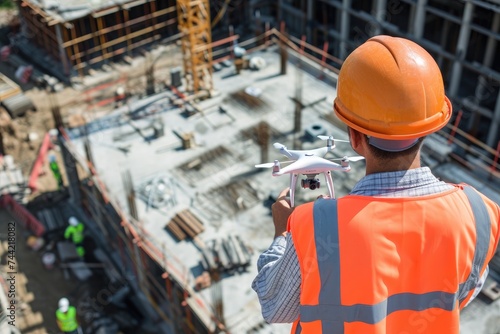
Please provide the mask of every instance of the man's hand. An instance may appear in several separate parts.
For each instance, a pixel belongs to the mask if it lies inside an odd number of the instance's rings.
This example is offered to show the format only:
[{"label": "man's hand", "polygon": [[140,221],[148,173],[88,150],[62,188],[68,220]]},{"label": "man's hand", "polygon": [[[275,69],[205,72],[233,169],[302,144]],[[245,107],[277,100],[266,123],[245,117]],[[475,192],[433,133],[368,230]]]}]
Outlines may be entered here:
[{"label": "man's hand", "polygon": [[275,228],[275,234],[274,238],[281,236],[285,236],[287,231],[287,226],[288,218],[293,211],[295,209],[291,207],[289,199],[286,196],[290,189],[291,188],[286,188],[281,191],[275,203],[271,206],[272,212],[273,220]]}]

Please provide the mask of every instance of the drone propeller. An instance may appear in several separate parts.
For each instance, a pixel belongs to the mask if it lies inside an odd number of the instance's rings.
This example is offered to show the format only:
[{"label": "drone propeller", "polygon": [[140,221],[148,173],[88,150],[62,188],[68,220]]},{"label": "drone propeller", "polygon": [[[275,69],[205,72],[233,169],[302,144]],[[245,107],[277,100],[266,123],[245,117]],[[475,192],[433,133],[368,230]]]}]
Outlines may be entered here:
[{"label": "drone propeller", "polygon": [[274,166],[275,164],[272,162],[268,163],[266,163],[255,165],[256,168],[270,168]]},{"label": "drone propeller", "polygon": [[349,157],[345,156],[341,158],[328,159],[334,161],[341,161],[339,160],[354,162],[365,159],[363,156],[355,156]]},{"label": "drone propeller", "polygon": [[277,142],[273,144],[274,148],[275,148],[281,151],[280,152],[288,157],[292,158],[293,156],[288,150],[286,146],[280,143]]},{"label": "drone propeller", "polygon": [[277,149],[282,150],[280,149],[285,149],[285,150],[287,149],[286,146],[280,143],[277,142],[272,145]]},{"label": "drone propeller", "polygon": [[[266,163],[255,165],[256,168],[270,168],[276,165],[276,162],[268,162],[270,163]],[[284,162],[279,162],[279,164],[283,164],[284,165],[294,162],[295,161],[282,161]]]},{"label": "drone propeller", "polygon": [[317,137],[322,140],[334,140],[336,142],[350,142],[347,140],[334,139],[334,137],[332,136],[318,135]]}]

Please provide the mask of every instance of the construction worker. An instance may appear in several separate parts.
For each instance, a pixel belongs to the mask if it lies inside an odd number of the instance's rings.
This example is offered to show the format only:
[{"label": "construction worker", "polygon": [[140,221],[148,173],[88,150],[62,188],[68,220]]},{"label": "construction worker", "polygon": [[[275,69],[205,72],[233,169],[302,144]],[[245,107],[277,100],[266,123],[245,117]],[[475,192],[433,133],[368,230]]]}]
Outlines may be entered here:
[{"label": "construction worker", "polygon": [[347,125],[352,149],[366,158],[366,175],[354,186],[349,195],[337,199],[319,198],[313,203],[305,203],[292,209],[286,196],[288,189],[283,190],[272,207],[275,238],[269,249],[262,254],[257,263],[258,273],[252,284],[259,297],[264,318],[269,323],[293,322],[292,333],[378,333],[459,333],[459,312],[477,295],[487,275],[487,264],[493,256],[499,240],[500,207],[467,184],[447,184],[436,178],[428,167],[421,167],[420,154],[423,137],[445,127],[452,114],[452,106],[445,94],[442,76],[434,59],[420,46],[409,40],[387,36],[375,36],[354,50],[343,63],[338,79],[337,96],[334,102],[334,113]]},{"label": "construction worker", "polygon": [[79,256],[83,257],[85,254],[85,250],[83,246],[84,234],[84,225],[76,217],[72,216],[68,219],[69,226],[68,224],[64,234],[64,239],[70,239],[75,244],[76,250]]},{"label": "construction worker", "polygon": [[77,319],[76,308],[70,305],[68,298],[61,298],[58,303],[58,307],[59,307],[56,311],[56,319],[59,329],[64,333],[79,334],[79,327]]},{"label": "construction worker", "polygon": [[52,154],[49,157],[49,166],[58,185],[58,189],[62,188],[63,184],[62,174],[56,160],[56,156]]}]

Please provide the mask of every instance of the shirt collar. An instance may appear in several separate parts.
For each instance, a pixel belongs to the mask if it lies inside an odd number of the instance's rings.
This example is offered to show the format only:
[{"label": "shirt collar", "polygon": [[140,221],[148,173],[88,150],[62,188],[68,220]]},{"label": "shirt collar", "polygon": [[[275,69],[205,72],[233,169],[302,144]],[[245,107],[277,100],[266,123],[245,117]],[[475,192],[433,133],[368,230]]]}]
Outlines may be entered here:
[{"label": "shirt collar", "polygon": [[414,169],[399,171],[376,173],[365,176],[355,185],[350,193],[352,195],[363,195],[368,196],[387,195],[404,191],[420,187],[426,187],[436,185],[444,185],[445,183],[436,178],[432,173],[429,167],[421,167]]}]

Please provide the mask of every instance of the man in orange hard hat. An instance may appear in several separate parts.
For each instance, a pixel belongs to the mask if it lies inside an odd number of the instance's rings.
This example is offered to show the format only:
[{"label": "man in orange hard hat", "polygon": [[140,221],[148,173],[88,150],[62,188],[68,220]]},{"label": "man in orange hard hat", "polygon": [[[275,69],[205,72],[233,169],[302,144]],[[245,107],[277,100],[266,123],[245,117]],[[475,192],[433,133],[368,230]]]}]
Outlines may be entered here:
[{"label": "man in orange hard hat", "polygon": [[293,322],[292,333],[440,333],[459,333],[459,313],[478,293],[488,273],[488,263],[494,254],[499,240],[500,210],[498,205],[467,184],[450,184],[438,180],[427,167],[421,167],[420,152],[423,138],[445,126],[452,115],[452,106],[445,94],[442,76],[434,59],[422,48],[410,40],[386,36],[375,36],[360,46],[347,57],[340,70],[334,112],[346,124],[353,149],[366,158],[366,175],[355,185],[350,194],[338,199],[321,198],[292,209],[286,196],[288,189],[283,190],[272,208],[276,236],[270,248],[261,255],[257,263],[259,272],[252,285],[259,297],[266,322]]}]

